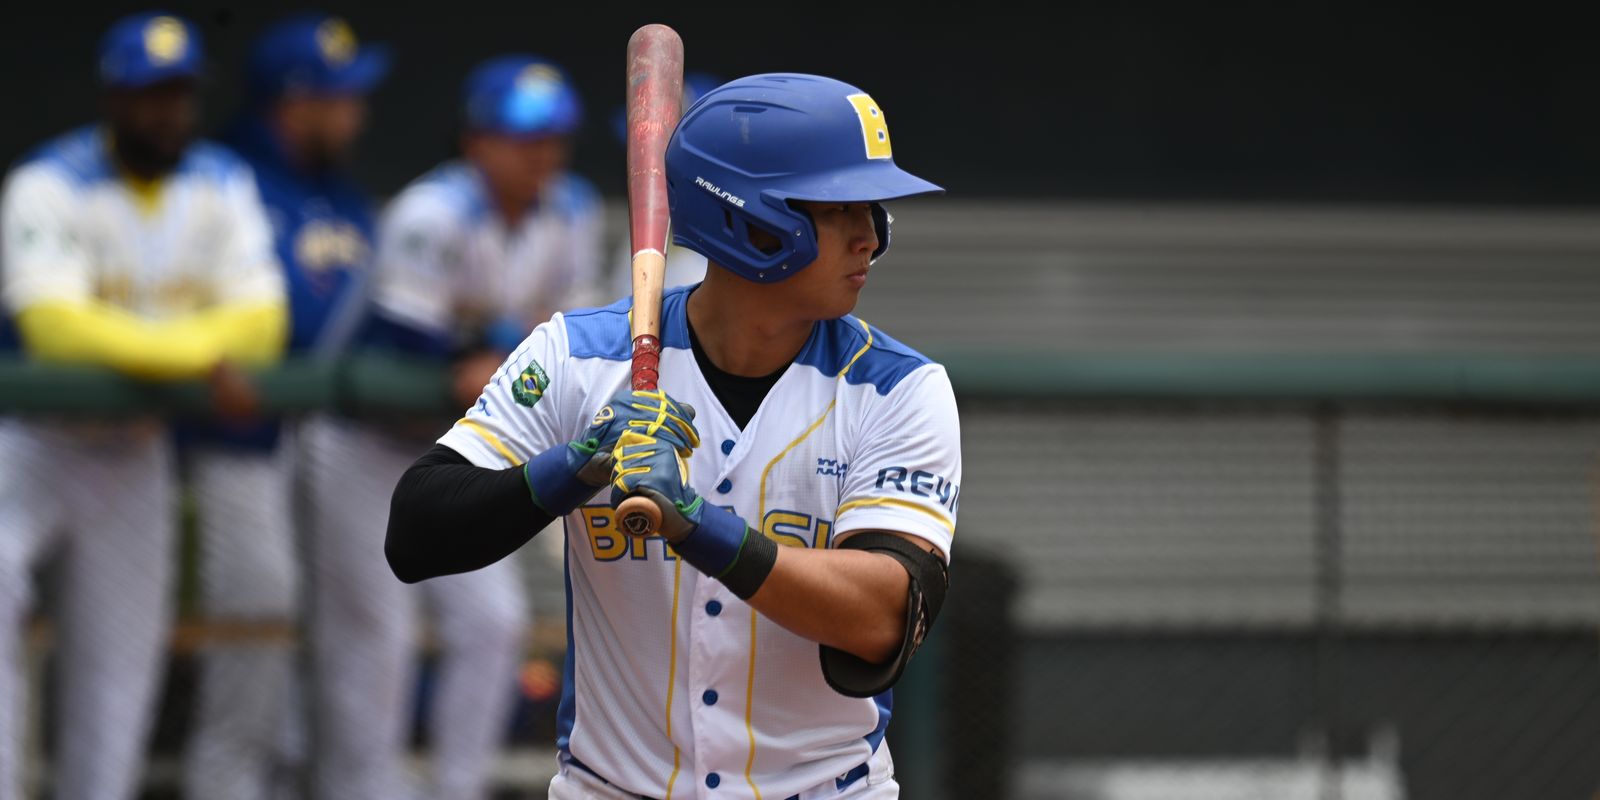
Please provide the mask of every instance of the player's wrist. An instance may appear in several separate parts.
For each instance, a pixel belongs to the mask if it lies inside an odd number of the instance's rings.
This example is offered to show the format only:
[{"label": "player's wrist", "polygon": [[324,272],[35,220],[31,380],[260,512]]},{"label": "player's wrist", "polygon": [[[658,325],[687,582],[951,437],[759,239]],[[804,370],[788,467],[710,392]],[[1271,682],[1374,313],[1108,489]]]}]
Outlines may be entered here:
[{"label": "player's wrist", "polygon": [[591,439],[571,442],[565,447],[567,465],[578,480],[598,490],[610,482],[612,471],[612,457],[609,451],[602,450],[599,442]]},{"label": "player's wrist", "polygon": [[522,470],[527,487],[536,506],[556,518],[564,516],[593,497],[606,480],[610,472],[609,458],[592,448],[585,450],[582,443],[575,442],[543,452],[524,464]]},{"label": "player's wrist", "polygon": [[741,599],[746,600],[753,596],[770,573],[777,558],[777,544],[747,524],[744,519],[728,510],[709,505],[697,497],[690,508],[677,510],[695,523],[688,533],[671,544],[675,552],[697,570],[720,581]]}]

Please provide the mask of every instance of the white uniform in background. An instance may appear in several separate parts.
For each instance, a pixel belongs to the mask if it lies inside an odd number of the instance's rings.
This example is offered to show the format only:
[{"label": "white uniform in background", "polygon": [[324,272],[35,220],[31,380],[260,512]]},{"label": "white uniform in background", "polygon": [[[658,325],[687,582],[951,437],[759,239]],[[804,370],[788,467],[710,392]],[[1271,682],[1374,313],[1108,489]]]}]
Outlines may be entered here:
[{"label": "white uniform in background", "polygon": [[538,206],[515,225],[510,227],[492,206],[476,170],[464,162],[445,163],[409,185],[393,201],[380,220],[380,260],[374,299],[380,309],[401,323],[445,335],[476,325],[487,325],[497,320],[516,320],[526,325],[521,335],[565,307],[575,294],[591,291],[600,278],[600,252],[603,223],[598,195],[587,182],[571,174],[559,176],[545,191]]},{"label": "white uniform in background", "polygon": [[[604,490],[565,519],[569,636],[557,729],[563,769],[551,786],[552,798],[862,798],[897,796],[885,734],[892,708],[892,691],[870,698],[848,698],[825,683],[816,645],[761,616],[719,582],[683,565],[660,537],[631,538],[619,530]],[[888,530],[919,536],[949,555],[956,521],[961,471],[958,416],[945,369],[852,316],[820,323],[742,431],[724,410],[702,375],[690,347],[686,310],[689,288],[666,292],[662,303],[660,388],[677,401],[694,406],[702,444],[691,456],[687,476],[705,502],[729,508],[782,546],[820,548],[851,531]],[[629,299],[605,308],[568,312],[539,327],[506,362],[469,414],[439,440],[481,468],[504,469],[579,437],[595,415],[630,379]],[[512,390],[533,375],[543,379],[542,397]]]},{"label": "white uniform in background", "polygon": [[[402,740],[409,728],[417,604],[425,599],[432,607],[443,661],[431,698],[432,798],[477,798],[507,729],[515,695],[515,675],[530,617],[518,561],[509,558],[480,571],[407,586],[396,580],[382,556],[390,499],[399,477],[427,446],[428,437],[404,436],[378,425],[330,417],[311,421],[304,436],[313,524],[313,604],[318,678],[317,699],[327,723],[318,740],[321,798],[359,800],[396,796]],[[499,326],[516,326],[516,341],[581,291],[595,292],[600,278],[601,209],[594,189],[577,177],[561,176],[546,190],[537,208],[511,228],[491,208],[476,171],[464,163],[450,163],[430,172],[398,194],[380,220],[372,300],[377,314],[407,328],[441,337]]]},{"label": "white uniform in background", "polygon": [[[0,800],[19,799],[25,702],[37,700],[24,688],[20,632],[32,606],[32,568],[56,556],[54,604],[59,658],[55,797],[68,800],[135,797],[167,646],[176,526],[170,446],[165,425],[156,420],[122,423],[76,423],[0,418]],[[250,169],[231,153],[205,142],[191,146],[177,169],[145,192],[137,191],[118,173],[101,130],[87,127],[58,138],[15,169],[7,179],[0,219],[4,304],[11,315],[54,304],[120,313],[148,321],[177,320],[223,306],[267,306],[283,303],[283,284]]]}]

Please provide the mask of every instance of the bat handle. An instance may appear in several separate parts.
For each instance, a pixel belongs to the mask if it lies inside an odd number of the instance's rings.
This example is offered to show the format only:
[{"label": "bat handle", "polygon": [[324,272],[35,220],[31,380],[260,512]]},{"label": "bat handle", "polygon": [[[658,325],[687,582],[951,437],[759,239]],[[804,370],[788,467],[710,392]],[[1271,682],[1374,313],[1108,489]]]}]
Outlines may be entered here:
[{"label": "bat handle", "polygon": [[623,500],[617,508],[617,517],[620,528],[626,533],[633,536],[646,536],[654,533],[660,529],[661,519],[661,511],[652,500],[640,495],[631,495]]},{"label": "bat handle", "polygon": [[[661,511],[653,501],[636,493],[628,495],[617,507],[618,524],[625,533],[635,536],[644,536],[652,534],[659,530],[661,522]],[[659,359],[661,347],[658,338],[649,334],[642,334],[635,337],[633,342],[631,386],[635,390],[656,390],[659,378]]]},{"label": "bat handle", "polygon": [[659,377],[659,363],[661,348],[660,342],[656,336],[647,333],[636,336],[633,341],[631,384],[631,389],[652,391],[657,389]]}]

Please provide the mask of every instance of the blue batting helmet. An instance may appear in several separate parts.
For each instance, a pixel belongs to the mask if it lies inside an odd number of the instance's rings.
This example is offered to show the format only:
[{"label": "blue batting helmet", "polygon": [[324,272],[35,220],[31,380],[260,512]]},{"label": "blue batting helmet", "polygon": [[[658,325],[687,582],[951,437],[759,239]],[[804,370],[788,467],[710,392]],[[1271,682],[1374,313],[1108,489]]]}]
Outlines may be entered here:
[{"label": "blue batting helmet", "polygon": [[[880,257],[889,245],[889,216],[879,203],[892,199],[944,191],[938,186],[904,171],[895,164],[883,112],[869,95],[854,86],[824,77],[800,74],[762,74],[734,80],[707,93],[683,115],[666,150],[666,165],[673,240],[748,279],[763,283],[779,281],[811,264],[817,257],[817,236],[810,216],[790,205],[791,200],[872,204],[880,245],[873,258]],[[761,250],[749,239],[751,226],[778,237],[778,248]]]},{"label": "blue batting helmet", "polygon": [[273,99],[288,95],[317,95],[364,94],[373,90],[387,74],[390,64],[390,53],[384,45],[362,45],[343,18],[313,12],[292,16],[272,25],[254,41],[248,60],[247,75],[252,92],[260,99]]},{"label": "blue batting helmet", "polygon": [[465,81],[464,120],[467,130],[521,136],[565,135],[575,131],[582,121],[582,103],[563,70],[554,64],[532,55],[515,54],[492,58],[475,68]]},{"label": "blue batting helmet", "polygon": [[198,29],[188,20],[162,12],[144,12],[123,17],[111,26],[101,40],[99,51],[99,73],[102,84],[107,87],[139,88],[170,79],[196,79],[202,74],[204,62]]}]

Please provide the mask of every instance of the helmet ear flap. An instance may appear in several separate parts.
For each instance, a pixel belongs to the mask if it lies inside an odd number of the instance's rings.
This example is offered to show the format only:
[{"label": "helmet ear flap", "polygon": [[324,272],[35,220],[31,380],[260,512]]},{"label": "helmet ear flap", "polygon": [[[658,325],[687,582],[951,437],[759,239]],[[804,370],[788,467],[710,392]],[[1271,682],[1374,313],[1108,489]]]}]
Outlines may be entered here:
[{"label": "helmet ear flap", "polygon": [[755,280],[766,282],[780,280],[798,270],[794,243],[786,233],[775,229],[766,221],[742,212],[733,212],[723,209],[730,224],[728,231],[731,247],[741,255],[743,263],[756,268]]},{"label": "helmet ear flap", "polygon": [[869,263],[874,263],[889,249],[893,217],[881,203],[873,202],[871,206],[871,211],[874,227],[878,241],[878,246],[871,255]]},{"label": "helmet ear flap", "polygon": [[784,250],[784,240],[778,232],[770,229],[770,227],[743,214],[735,215],[723,209],[731,223],[730,235],[746,249],[753,260],[765,260],[773,258]]},{"label": "helmet ear flap", "polygon": [[733,207],[706,193],[692,190],[685,194],[680,192],[677,183],[668,178],[669,201],[674,224],[672,230],[673,242],[699,252],[713,262],[730,269],[748,280],[763,283],[780,281],[810,265],[816,258],[816,232],[809,215],[778,200],[766,200],[769,213],[753,213],[748,207]]}]

